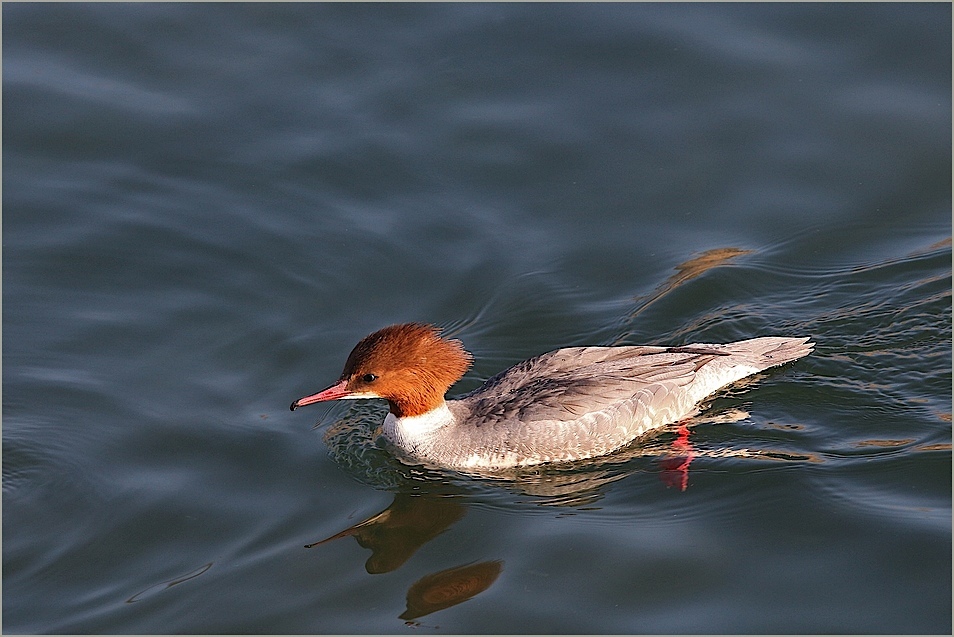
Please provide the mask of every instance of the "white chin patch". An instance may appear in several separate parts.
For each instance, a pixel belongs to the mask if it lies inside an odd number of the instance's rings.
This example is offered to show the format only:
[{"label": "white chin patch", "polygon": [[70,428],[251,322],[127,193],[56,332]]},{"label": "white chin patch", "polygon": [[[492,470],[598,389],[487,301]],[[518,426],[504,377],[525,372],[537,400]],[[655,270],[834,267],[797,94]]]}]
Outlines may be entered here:
[{"label": "white chin patch", "polygon": [[359,393],[354,393],[340,398],[341,400],[362,399],[368,399],[383,398],[377,394],[373,392],[361,392]]}]

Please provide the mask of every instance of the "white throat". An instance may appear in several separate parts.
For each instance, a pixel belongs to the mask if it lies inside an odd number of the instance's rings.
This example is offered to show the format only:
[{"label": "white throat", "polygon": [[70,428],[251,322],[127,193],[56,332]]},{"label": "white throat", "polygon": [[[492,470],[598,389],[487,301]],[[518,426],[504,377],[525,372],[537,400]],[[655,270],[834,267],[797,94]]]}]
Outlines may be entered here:
[{"label": "white throat", "polygon": [[398,417],[389,412],[383,423],[383,435],[393,443],[402,448],[412,451],[417,450],[421,445],[434,437],[445,426],[452,423],[454,418],[447,406],[446,402],[442,402],[439,406],[421,415],[416,416]]}]

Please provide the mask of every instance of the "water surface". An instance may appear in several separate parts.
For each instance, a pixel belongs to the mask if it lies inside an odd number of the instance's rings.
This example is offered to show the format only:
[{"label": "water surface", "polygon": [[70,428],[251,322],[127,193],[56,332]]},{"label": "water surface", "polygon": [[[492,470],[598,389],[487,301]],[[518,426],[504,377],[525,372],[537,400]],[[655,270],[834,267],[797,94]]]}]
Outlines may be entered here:
[{"label": "water surface", "polygon": [[[15,4],[3,5],[3,630],[16,633],[615,633],[951,632],[951,7],[945,4],[812,5],[498,4]],[[674,427],[602,460],[492,480],[404,465],[379,444],[375,430],[386,408],[371,401],[288,411],[290,401],[333,382],[356,340],[385,325],[410,319],[440,324],[475,353],[475,365],[452,392],[465,392],[513,363],[560,346],[730,341],[760,335],[812,335],[814,354],[713,397],[685,435]]]}]

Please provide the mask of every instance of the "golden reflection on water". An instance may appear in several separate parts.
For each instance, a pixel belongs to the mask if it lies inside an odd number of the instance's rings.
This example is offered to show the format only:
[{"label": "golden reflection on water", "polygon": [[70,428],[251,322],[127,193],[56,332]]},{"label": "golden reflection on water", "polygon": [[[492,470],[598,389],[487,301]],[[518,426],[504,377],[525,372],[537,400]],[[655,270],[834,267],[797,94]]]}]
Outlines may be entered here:
[{"label": "golden reflection on water", "polygon": [[874,439],[859,441],[853,444],[857,447],[899,447],[913,443],[915,441],[912,437],[907,439],[887,440]]},{"label": "golden reflection on water", "polygon": [[911,256],[916,256],[922,254],[931,252],[952,246],[952,237],[947,238],[939,241],[932,244],[925,249],[918,250],[912,253]]},{"label": "golden reflection on water", "polygon": [[670,277],[654,291],[633,315],[635,316],[653,302],[664,296],[684,283],[700,276],[713,268],[718,267],[737,257],[751,253],[751,251],[732,247],[727,247],[708,250],[697,256],[675,267],[676,273]]},{"label": "golden reflection on water", "polygon": [[952,451],[952,443],[940,443],[938,444],[920,445],[916,447],[917,450],[922,451],[948,451],[948,452]]},{"label": "golden reflection on water", "polygon": [[[675,267],[676,273],[672,275],[649,295],[636,297],[637,307],[630,313],[630,319],[634,319],[651,305],[677,288],[684,283],[700,276],[709,270],[722,265],[735,258],[751,253],[751,251],[732,247],[724,247],[709,250]],[[614,344],[620,344],[624,342],[626,334],[620,336]]]}]

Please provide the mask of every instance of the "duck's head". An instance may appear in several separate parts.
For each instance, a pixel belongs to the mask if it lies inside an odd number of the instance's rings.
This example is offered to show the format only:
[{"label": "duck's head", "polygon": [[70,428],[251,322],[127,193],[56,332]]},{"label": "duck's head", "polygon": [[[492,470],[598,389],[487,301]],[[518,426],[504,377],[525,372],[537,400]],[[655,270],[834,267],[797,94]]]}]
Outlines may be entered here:
[{"label": "duck's head", "polygon": [[320,392],[299,399],[291,404],[291,410],[312,403],[340,399],[381,398],[388,400],[391,413],[399,417],[420,415],[440,406],[448,389],[463,376],[472,363],[472,357],[458,340],[441,338],[439,329],[430,325],[418,323],[405,323],[384,328],[369,335],[360,341],[350,353],[338,382]]}]

